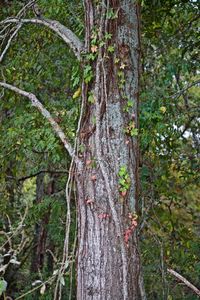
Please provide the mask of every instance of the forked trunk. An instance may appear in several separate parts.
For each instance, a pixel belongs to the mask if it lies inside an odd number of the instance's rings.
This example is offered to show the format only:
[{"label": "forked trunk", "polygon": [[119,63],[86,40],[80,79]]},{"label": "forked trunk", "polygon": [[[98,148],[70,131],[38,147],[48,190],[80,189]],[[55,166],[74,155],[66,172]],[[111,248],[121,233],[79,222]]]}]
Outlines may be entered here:
[{"label": "forked trunk", "polygon": [[86,24],[86,48],[88,52],[84,73],[85,81],[83,85],[83,92],[84,110],[79,139],[79,156],[83,162],[83,166],[77,169],[76,178],[78,193],[78,218],[79,222],[78,231],[79,244],[77,258],[77,300],[89,299],[100,300],[106,299],[117,300],[127,299],[138,300],[138,282],[140,267],[136,236],[137,218],[138,157],[137,129],[138,125],[138,90],[139,68],[139,30],[138,7],[132,0],[107,0],[97,1],[85,0]]}]

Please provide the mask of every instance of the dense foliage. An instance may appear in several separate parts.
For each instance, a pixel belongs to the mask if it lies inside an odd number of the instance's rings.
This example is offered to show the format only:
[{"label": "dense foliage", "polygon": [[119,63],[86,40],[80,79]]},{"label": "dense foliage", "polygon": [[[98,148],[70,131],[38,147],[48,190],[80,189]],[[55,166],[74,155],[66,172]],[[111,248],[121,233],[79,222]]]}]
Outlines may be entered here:
[{"label": "dense foliage", "polygon": [[197,285],[200,275],[199,252],[199,168],[198,164],[199,154],[199,95],[198,90],[199,80],[197,59],[199,42],[197,36],[197,26],[199,19],[197,2],[187,1],[163,1],[152,3],[145,1],[143,7],[142,21],[143,63],[143,74],[141,88],[141,155],[142,164],[141,173],[141,206],[143,218],[142,223],[141,247],[144,264],[144,274],[149,292],[149,299],[195,299],[197,298],[167,275],[166,268],[171,266]]},{"label": "dense foliage", "polygon": [[[138,235],[139,234],[145,288],[148,299],[198,299],[191,290],[178,283],[176,279],[167,273],[167,268],[175,269],[197,287],[200,276],[199,243],[200,228],[199,177],[199,104],[198,41],[197,26],[199,19],[197,1],[181,0],[154,1],[144,0],[141,4],[141,58],[142,62],[141,79],[140,114],[140,170],[141,180]],[[26,99],[15,94],[1,89],[0,114],[0,164],[1,168],[0,179],[0,272],[0,291],[16,299],[26,293],[24,299],[53,299],[55,276],[62,260],[66,213],[65,186],[70,160],[63,147],[55,136],[47,121],[34,109]],[[80,109],[80,91],[82,71],[74,56],[62,41],[48,29],[38,25],[26,24],[18,32],[1,64],[1,79],[34,93],[49,110],[56,119],[68,137],[73,143]],[[82,40],[84,33],[84,16],[81,1],[50,1],[38,0],[37,4],[46,18],[57,20],[73,30]],[[63,299],[75,299],[74,267],[76,240],[76,200],[74,191],[72,186],[72,223],[70,235],[70,247],[71,259],[66,273],[63,279]],[[24,5],[24,1],[0,1],[0,20],[17,15]],[[5,30],[1,27],[1,54],[15,27],[9,27]],[[40,241],[43,256],[39,263],[35,258],[38,241]],[[30,18],[35,15],[31,5],[21,16]]]}]

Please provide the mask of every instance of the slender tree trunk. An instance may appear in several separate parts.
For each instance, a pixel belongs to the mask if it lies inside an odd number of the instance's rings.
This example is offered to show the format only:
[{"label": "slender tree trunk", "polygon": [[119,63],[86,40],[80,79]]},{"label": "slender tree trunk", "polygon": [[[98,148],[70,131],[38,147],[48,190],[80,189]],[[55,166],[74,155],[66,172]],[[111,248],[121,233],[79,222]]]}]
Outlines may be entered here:
[{"label": "slender tree trunk", "polygon": [[[83,85],[84,116],[82,121],[79,140],[79,148],[85,151],[79,155],[83,162],[82,166],[77,168],[76,177],[78,196],[79,219],[78,234],[79,244],[77,256],[77,299],[93,299],[97,300],[110,299],[120,300],[125,299],[139,300],[138,285],[140,266],[136,235],[137,219],[138,175],[138,143],[137,138],[138,116],[139,46],[139,32],[138,5],[129,0],[107,0],[97,1],[85,0],[86,48],[89,54],[85,69],[85,81]],[[88,65],[92,66],[92,74],[88,69]],[[88,78],[89,74],[93,79]]]},{"label": "slender tree trunk", "polygon": [[[31,267],[31,272],[36,273],[39,271],[41,271],[44,265],[44,261],[46,253],[46,246],[48,230],[47,225],[48,227],[50,217],[51,209],[50,205],[47,210],[42,217],[35,226],[35,231],[34,244],[32,260]],[[50,195],[54,193],[54,182],[52,178],[51,177],[49,183],[48,181],[47,189],[45,189],[44,177],[44,173],[42,173],[37,176],[36,185],[36,205],[44,201],[44,197],[46,193],[46,195]]]}]

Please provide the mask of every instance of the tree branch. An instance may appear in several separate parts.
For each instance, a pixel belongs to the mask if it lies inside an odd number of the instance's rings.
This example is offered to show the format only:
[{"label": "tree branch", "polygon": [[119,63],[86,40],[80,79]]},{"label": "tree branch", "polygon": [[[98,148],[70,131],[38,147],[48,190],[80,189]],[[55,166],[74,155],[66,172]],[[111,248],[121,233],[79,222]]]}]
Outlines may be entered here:
[{"label": "tree branch", "polygon": [[22,26],[22,24],[18,24],[15,30],[12,34],[8,40],[8,41],[3,51],[0,56],[0,63],[1,63],[5,55],[9,48],[12,41],[17,34],[20,29]]},{"label": "tree branch", "polygon": [[77,36],[69,29],[58,21],[41,18],[24,19],[12,18],[8,18],[0,23],[1,24],[6,24],[17,23],[21,24],[28,23],[39,24],[43,25],[47,27],[56,33],[56,34],[62,38],[65,43],[69,45],[78,59],[79,61],[81,58],[81,53],[83,50],[83,44]]},{"label": "tree branch", "polygon": [[[6,38],[10,33],[10,32],[12,33],[8,40],[4,49],[1,55],[0,56],[0,63],[1,63],[10,46],[12,41],[17,34],[20,29],[22,26],[22,24],[20,23],[17,24],[15,28],[9,29],[12,24],[13,23],[8,23],[0,32],[1,35],[2,33],[2,36],[0,36],[1,39],[6,39]],[[35,0],[31,0],[19,11],[16,17],[17,19],[22,18],[22,17],[28,9],[30,9],[35,2]],[[3,35],[4,31],[6,33]],[[0,24],[2,23],[3,25],[3,22],[0,23]],[[13,34],[12,32],[13,30]]]},{"label": "tree branch", "polygon": [[73,158],[74,156],[74,150],[71,145],[68,141],[67,138],[61,128],[58,124],[53,118],[50,113],[42,104],[37,98],[34,94],[27,92],[16,87],[12,85],[2,82],[0,82],[0,86],[1,86],[12,91],[16,92],[16,93],[28,98],[31,102],[33,106],[37,107],[37,108],[47,120],[48,120],[52,127],[55,132],[62,142],[65,148],[68,152],[71,157]]},{"label": "tree branch", "polygon": [[18,182],[27,180],[28,179],[35,177],[40,174],[44,173],[55,174],[66,174],[70,173],[66,170],[41,170],[37,172],[29,175],[18,178],[17,178],[13,176],[6,176],[6,178],[14,180]]},{"label": "tree branch", "polygon": [[187,91],[187,90],[196,85],[199,85],[200,84],[200,80],[197,80],[193,82],[181,90],[174,94],[168,97],[171,98],[177,98],[179,97]]},{"label": "tree branch", "polygon": [[200,290],[197,288],[192,284],[185,278],[181,275],[172,269],[167,269],[168,272],[173,275],[178,279],[181,281],[194,292],[199,296],[200,296]]}]

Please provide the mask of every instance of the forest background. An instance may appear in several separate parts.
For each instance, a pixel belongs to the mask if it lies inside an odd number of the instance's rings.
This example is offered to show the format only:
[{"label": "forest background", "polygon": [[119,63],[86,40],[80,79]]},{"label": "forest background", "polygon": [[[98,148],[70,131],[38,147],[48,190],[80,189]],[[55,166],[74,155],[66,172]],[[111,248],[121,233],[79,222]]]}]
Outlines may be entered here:
[{"label": "forest background", "polygon": [[[199,6],[198,1],[180,0],[142,0],[141,5],[141,46],[140,119],[139,133],[140,145],[140,175],[139,224],[137,230],[139,238],[144,282],[147,299],[188,300],[198,299],[197,295],[168,272],[167,267],[175,270],[199,288],[200,271],[199,250],[200,223],[199,174],[199,101],[198,40]],[[12,92],[0,89],[0,167],[0,269],[1,275],[0,290],[14,299],[20,299],[21,294],[26,299],[52,299],[56,275],[63,257],[63,242],[65,238],[66,211],[65,188],[70,161],[63,146],[54,134],[49,124],[28,102]],[[80,86],[83,73],[80,65],[71,51],[53,32],[45,27],[32,24],[27,24],[15,32],[16,26],[7,27],[0,23],[1,50],[0,54],[1,72],[1,82],[5,79],[16,86],[34,93],[51,113],[72,142],[75,136],[80,108]],[[57,20],[71,29],[83,40],[84,34],[84,13],[81,1],[39,0],[37,4],[45,18]],[[75,193],[72,193],[71,207],[70,252],[69,265],[61,279],[63,287],[63,299],[76,299],[75,290],[75,252],[77,240],[76,203]],[[20,13],[27,18],[34,17],[36,13],[31,5],[22,11],[25,1],[0,1],[0,21]],[[11,45],[4,56],[4,50],[9,41],[12,36]]]}]

